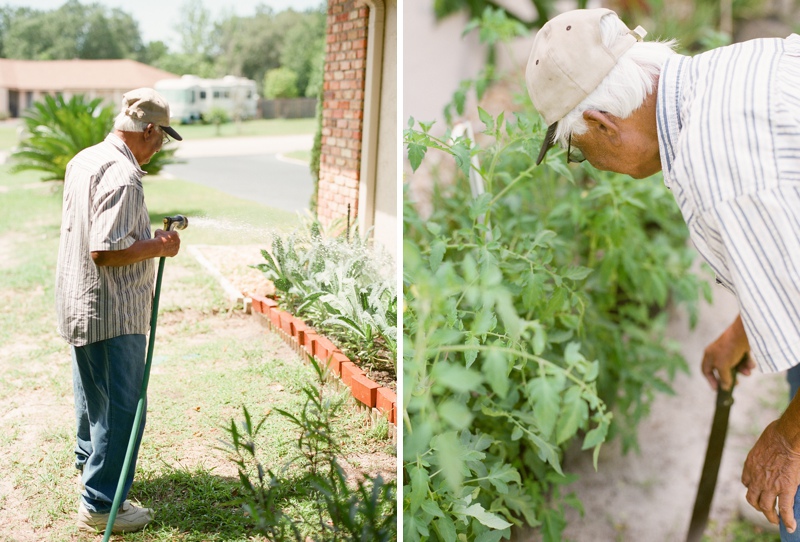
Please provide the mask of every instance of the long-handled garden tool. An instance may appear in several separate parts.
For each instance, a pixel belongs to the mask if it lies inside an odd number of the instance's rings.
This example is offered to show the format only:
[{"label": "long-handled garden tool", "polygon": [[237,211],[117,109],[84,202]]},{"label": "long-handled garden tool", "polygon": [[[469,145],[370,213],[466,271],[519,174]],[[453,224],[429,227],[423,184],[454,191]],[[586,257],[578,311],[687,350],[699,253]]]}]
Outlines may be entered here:
[{"label": "long-handled garden tool", "polygon": [[698,542],[702,539],[708,520],[711,503],[715,489],[723,450],[727,432],[730,409],[734,401],[732,393],[736,383],[736,375],[738,368],[747,362],[747,355],[746,353],[732,372],[733,381],[730,390],[725,390],[719,385],[716,406],[703,467],[686,541],[691,542]]},{"label": "long-handled garden tool", "polygon": [[[110,538],[118,510],[121,504],[125,482],[130,466],[145,406],[145,401],[153,355],[160,293],[165,257],[160,257],[159,262],[152,306],[149,340],[146,357],[146,361],[141,389],[127,449],[116,491],[105,532],[103,542],[107,542]],[[163,218],[164,231],[183,230],[188,226],[188,219],[182,215],[177,215],[173,217],[167,217]]]}]

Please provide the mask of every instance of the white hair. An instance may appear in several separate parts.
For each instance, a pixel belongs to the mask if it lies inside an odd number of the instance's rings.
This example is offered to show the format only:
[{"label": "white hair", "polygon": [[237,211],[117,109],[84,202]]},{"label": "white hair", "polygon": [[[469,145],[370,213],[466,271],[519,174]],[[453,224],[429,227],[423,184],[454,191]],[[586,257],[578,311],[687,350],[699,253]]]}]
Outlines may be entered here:
[{"label": "white hair", "polygon": [[[674,54],[675,40],[668,41],[637,42],[621,56],[616,65],[595,90],[563,118],[558,123],[555,135],[556,141],[566,148],[569,136],[584,134],[588,128],[583,118],[583,112],[589,110],[602,111],[623,119],[628,117],[643,104],[648,95],[654,91],[656,82],[664,63],[670,55]],[[621,35],[628,34],[628,29],[615,13],[611,13],[601,18],[601,35],[605,45],[609,46]]]},{"label": "white hair", "polygon": [[129,132],[144,132],[149,123],[130,117],[123,111],[116,116],[114,120],[114,130]]}]

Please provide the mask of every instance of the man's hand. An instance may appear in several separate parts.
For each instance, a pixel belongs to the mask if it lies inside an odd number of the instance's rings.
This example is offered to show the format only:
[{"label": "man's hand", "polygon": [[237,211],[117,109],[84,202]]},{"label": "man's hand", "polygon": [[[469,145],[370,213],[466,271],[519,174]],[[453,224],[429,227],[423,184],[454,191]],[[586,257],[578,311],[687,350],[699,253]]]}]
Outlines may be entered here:
[{"label": "man's hand", "polygon": [[797,527],[793,508],[795,495],[800,484],[800,454],[791,447],[790,440],[782,430],[784,420],[776,420],[767,426],[746,459],[742,476],[742,482],[748,489],[746,498],[749,504],[764,514],[771,523],[778,524],[778,516],[775,510],[775,502],[777,497],[780,516],[783,520],[788,532],[793,533]]},{"label": "man's hand", "polygon": [[158,229],[154,233],[154,238],[136,241],[126,249],[114,251],[92,251],[91,256],[96,266],[121,266],[130,265],[147,259],[161,257],[174,257],[180,249],[180,238],[177,232]]},{"label": "man's hand", "polygon": [[[749,345],[740,315],[720,336],[705,349],[701,367],[702,372],[713,390],[717,390],[718,383],[726,390],[730,390],[733,382],[733,371],[744,355],[749,352]],[[738,367],[738,371],[745,376],[749,376],[756,363],[749,357],[746,362]]]},{"label": "man's hand", "polygon": [[169,257],[173,257],[178,254],[180,247],[180,238],[178,232],[174,231],[165,231],[161,229],[157,229],[154,233],[154,239],[159,241],[161,244],[161,254],[158,256]]}]

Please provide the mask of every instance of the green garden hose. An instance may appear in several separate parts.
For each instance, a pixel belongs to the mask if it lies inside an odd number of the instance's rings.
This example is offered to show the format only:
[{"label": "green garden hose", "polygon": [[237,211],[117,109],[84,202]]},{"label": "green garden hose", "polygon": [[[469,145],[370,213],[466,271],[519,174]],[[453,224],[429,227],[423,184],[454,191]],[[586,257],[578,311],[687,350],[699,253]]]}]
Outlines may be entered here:
[{"label": "green garden hose", "polygon": [[[109,541],[118,510],[121,504],[125,482],[130,466],[144,410],[155,340],[159,301],[165,257],[160,257],[152,305],[149,341],[147,350],[146,361],[141,389],[127,449],[111,510],[105,531],[103,542]],[[169,231],[173,229],[185,229],[188,224],[188,219],[180,214],[173,217],[164,217],[164,230]]]}]

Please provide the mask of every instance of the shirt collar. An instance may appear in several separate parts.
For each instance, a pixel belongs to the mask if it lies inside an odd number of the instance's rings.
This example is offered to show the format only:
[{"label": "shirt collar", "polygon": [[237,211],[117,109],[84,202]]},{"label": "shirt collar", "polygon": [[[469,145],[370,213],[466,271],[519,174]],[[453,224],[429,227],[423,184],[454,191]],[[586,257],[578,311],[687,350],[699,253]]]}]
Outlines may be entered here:
[{"label": "shirt collar", "polygon": [[148,174],[141,167],[130,149],[121,138],[112,132],[106,136],[105,141],[113,146],[128,158],[142,176]]},{"label": "shirt collar", "polygon": [[691,58],[676,54],[667,59],[662,68],[659,80],[659,87],[657,99],[657,127],[660,156],[664,181],[667,187],[671,189],[673,164],[678,150],[678,142],[682,127],[681,112],[681,106],[686,79]]}]

